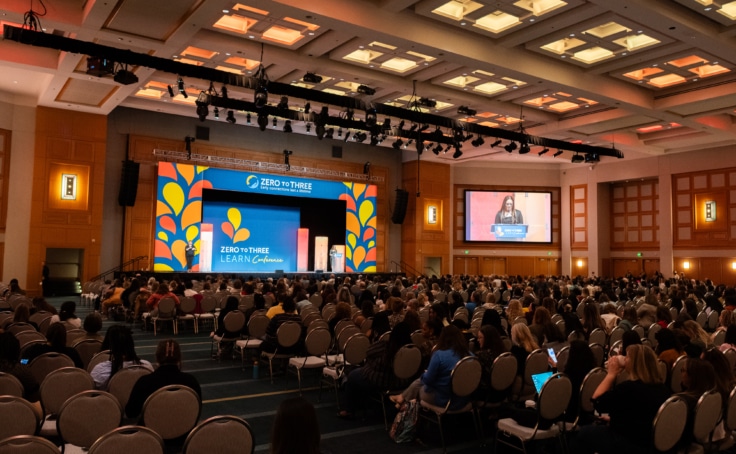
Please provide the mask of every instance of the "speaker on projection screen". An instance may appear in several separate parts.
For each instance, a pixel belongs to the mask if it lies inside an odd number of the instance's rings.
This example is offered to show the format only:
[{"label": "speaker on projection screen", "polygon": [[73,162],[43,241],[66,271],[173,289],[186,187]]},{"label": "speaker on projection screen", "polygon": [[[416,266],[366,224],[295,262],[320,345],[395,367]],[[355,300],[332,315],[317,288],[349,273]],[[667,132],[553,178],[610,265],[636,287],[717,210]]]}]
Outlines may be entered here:
[{"label": "speaker on projection screen", "polygon": [[131,160],[122,161],[122,169],[120,187],[118,198],[119,206],[134,206],[136,198],[137,192],[140,164]]},{"label": "speaker on projection screen", "polygon": [[402,224],[405,218],[407,208],[408,200],[409,195],[407,191],[402,189],[396,189],[396,195],[394,209],[391,220],[395,224]]}]

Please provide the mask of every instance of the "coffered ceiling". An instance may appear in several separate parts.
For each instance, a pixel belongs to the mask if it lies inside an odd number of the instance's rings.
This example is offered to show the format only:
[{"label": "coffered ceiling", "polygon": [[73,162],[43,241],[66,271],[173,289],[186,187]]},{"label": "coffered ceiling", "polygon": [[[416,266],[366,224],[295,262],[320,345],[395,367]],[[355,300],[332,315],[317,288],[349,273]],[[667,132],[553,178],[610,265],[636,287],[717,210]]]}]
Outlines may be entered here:
[{"label": "coffered ceiling", "polygon": [[[356,0],[244,0],[240,2],[213,0],[146,1],[142,0],[4,0],[0,6],[0,24],[22,25],[29,6],[37,13],[39,31],[247,76],[263,65],[270,80],[382,104],[423,111],[464,122],[511,130],[522,128],[534,136],[620,149],[627,159],[736,144],[736,38],[736,0]],[[210,81],[183,77],[186,99],[177,89],[178,75],[143,67],[128,68],[138,77],[138,84],[120,85],[110,76],[88,76],[86,56],[0,40],[0,90],[15,94],[19,102],[105,114],[120,106],[196,117],[196,96],[210,86]],[[424,153],[423,158],[455,164],[483,161],[513,161],[552,164],[570,163],[571,151],[540,153],[544,148],[532,146],[529,154],[507,153],[501,144],[492,149],[493,137],[476,147],[470,139],[463,144],[463,156],[453,160],[452,152]],[[253,90],[228,86],[228,97],[253,101]],[[293,121],[294,133],[315,134],[305,121]],[[234,128],[248,127],[245,112],[236,111]],[[289,109],[303,110],[305,100],[289,99]],[[437,101],[433,108],[413,102],[421,98]],[[302,80],[307,72],[320,76],[320,82]],[[389,133],[381,145],[391,147],[396,138]],[[375,89],[374,95],[360,94],[360,85]],[[404,159],[416,158],[416,149],[404,150]],[[205,121],[225,121],[226,111],[216,120],[212,111]],[[339,107],[330,105],[330,115],[343,115]],[[281,97],[271,96],[268,103],[276,105]],[[602,164],[618,158],[601,157]]]}]

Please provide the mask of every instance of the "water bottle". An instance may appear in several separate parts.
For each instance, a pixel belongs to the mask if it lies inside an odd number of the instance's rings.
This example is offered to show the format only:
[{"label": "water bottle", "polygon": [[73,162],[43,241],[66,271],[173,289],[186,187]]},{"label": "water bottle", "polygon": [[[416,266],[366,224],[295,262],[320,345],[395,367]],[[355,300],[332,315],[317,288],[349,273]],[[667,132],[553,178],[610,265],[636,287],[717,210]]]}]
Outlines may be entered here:
[{"label": "water bottle", "polygon": [[253,365],[252,374],[252,378],[254,379],[258,379],[259,377],[259,365],[258,361],[255,361]]}]

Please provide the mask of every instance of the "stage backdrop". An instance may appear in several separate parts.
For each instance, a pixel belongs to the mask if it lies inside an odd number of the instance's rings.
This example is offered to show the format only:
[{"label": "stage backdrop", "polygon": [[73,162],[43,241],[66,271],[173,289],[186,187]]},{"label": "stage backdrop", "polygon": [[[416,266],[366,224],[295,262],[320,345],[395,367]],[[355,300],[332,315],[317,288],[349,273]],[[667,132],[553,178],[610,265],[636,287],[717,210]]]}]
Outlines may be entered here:
[{"label": "stage backdrop", "polygon": [[200,271],[200,260],[202,224],[212,225],[211,267],[204,267],[216,272],[271,272],[278,270],[296,272],[296,230],[299,226],[299,210],[241,204],[233,206],[213,202],[203,203],[203,189],[211,189],[318,199],[341,200],[345,202],[345,260],[346,272],[376,272],[376,201],[377,189],[375,185],[296,178],[285,175],[273,175],[164,162],[158,163],[158,179],[154,271],[186,271],[185,247],[188,241],[192,241],[197,251],[191,271]]}]

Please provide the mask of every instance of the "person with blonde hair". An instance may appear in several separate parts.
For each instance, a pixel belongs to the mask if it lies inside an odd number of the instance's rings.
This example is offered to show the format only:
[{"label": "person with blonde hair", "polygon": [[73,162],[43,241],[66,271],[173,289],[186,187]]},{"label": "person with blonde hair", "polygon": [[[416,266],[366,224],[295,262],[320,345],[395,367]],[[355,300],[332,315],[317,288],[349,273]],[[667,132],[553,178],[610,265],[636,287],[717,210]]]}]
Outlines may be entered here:
[{"label": "person with blonde hair", "polygon": [[[635,344],[628,347],[623,360],[609,361],[607,374],[592,396],[595,408],[601,414],[608,414],[608,425],[593,424],[581,426],[573,452],[584,454],[646,453],[651,445],[651,427],[661,404],[670,396],[670,390],[665,386],[657,368],[657,359],[652,349],[646,346]],[[622,370],[626,370],[631,378],[616,385],[617,377]]]},{"label": "person with blonde hair", "polygon": [[512,346],[510,352],[517,358],[517,375],[522,375],[524,370],[527,356],[533,351],[539,348],[536,338],[530,331],[528,326],[522,323],[517,323],[512,325],[511,330],[511,334]]},{"label": "person with blonde hair", "polygon": [[520,300],[516,299],[509,300],[508,306],[506,310],[506,316],[509,324],[513,323],[516,318],[524,316],[523,308]]}]

